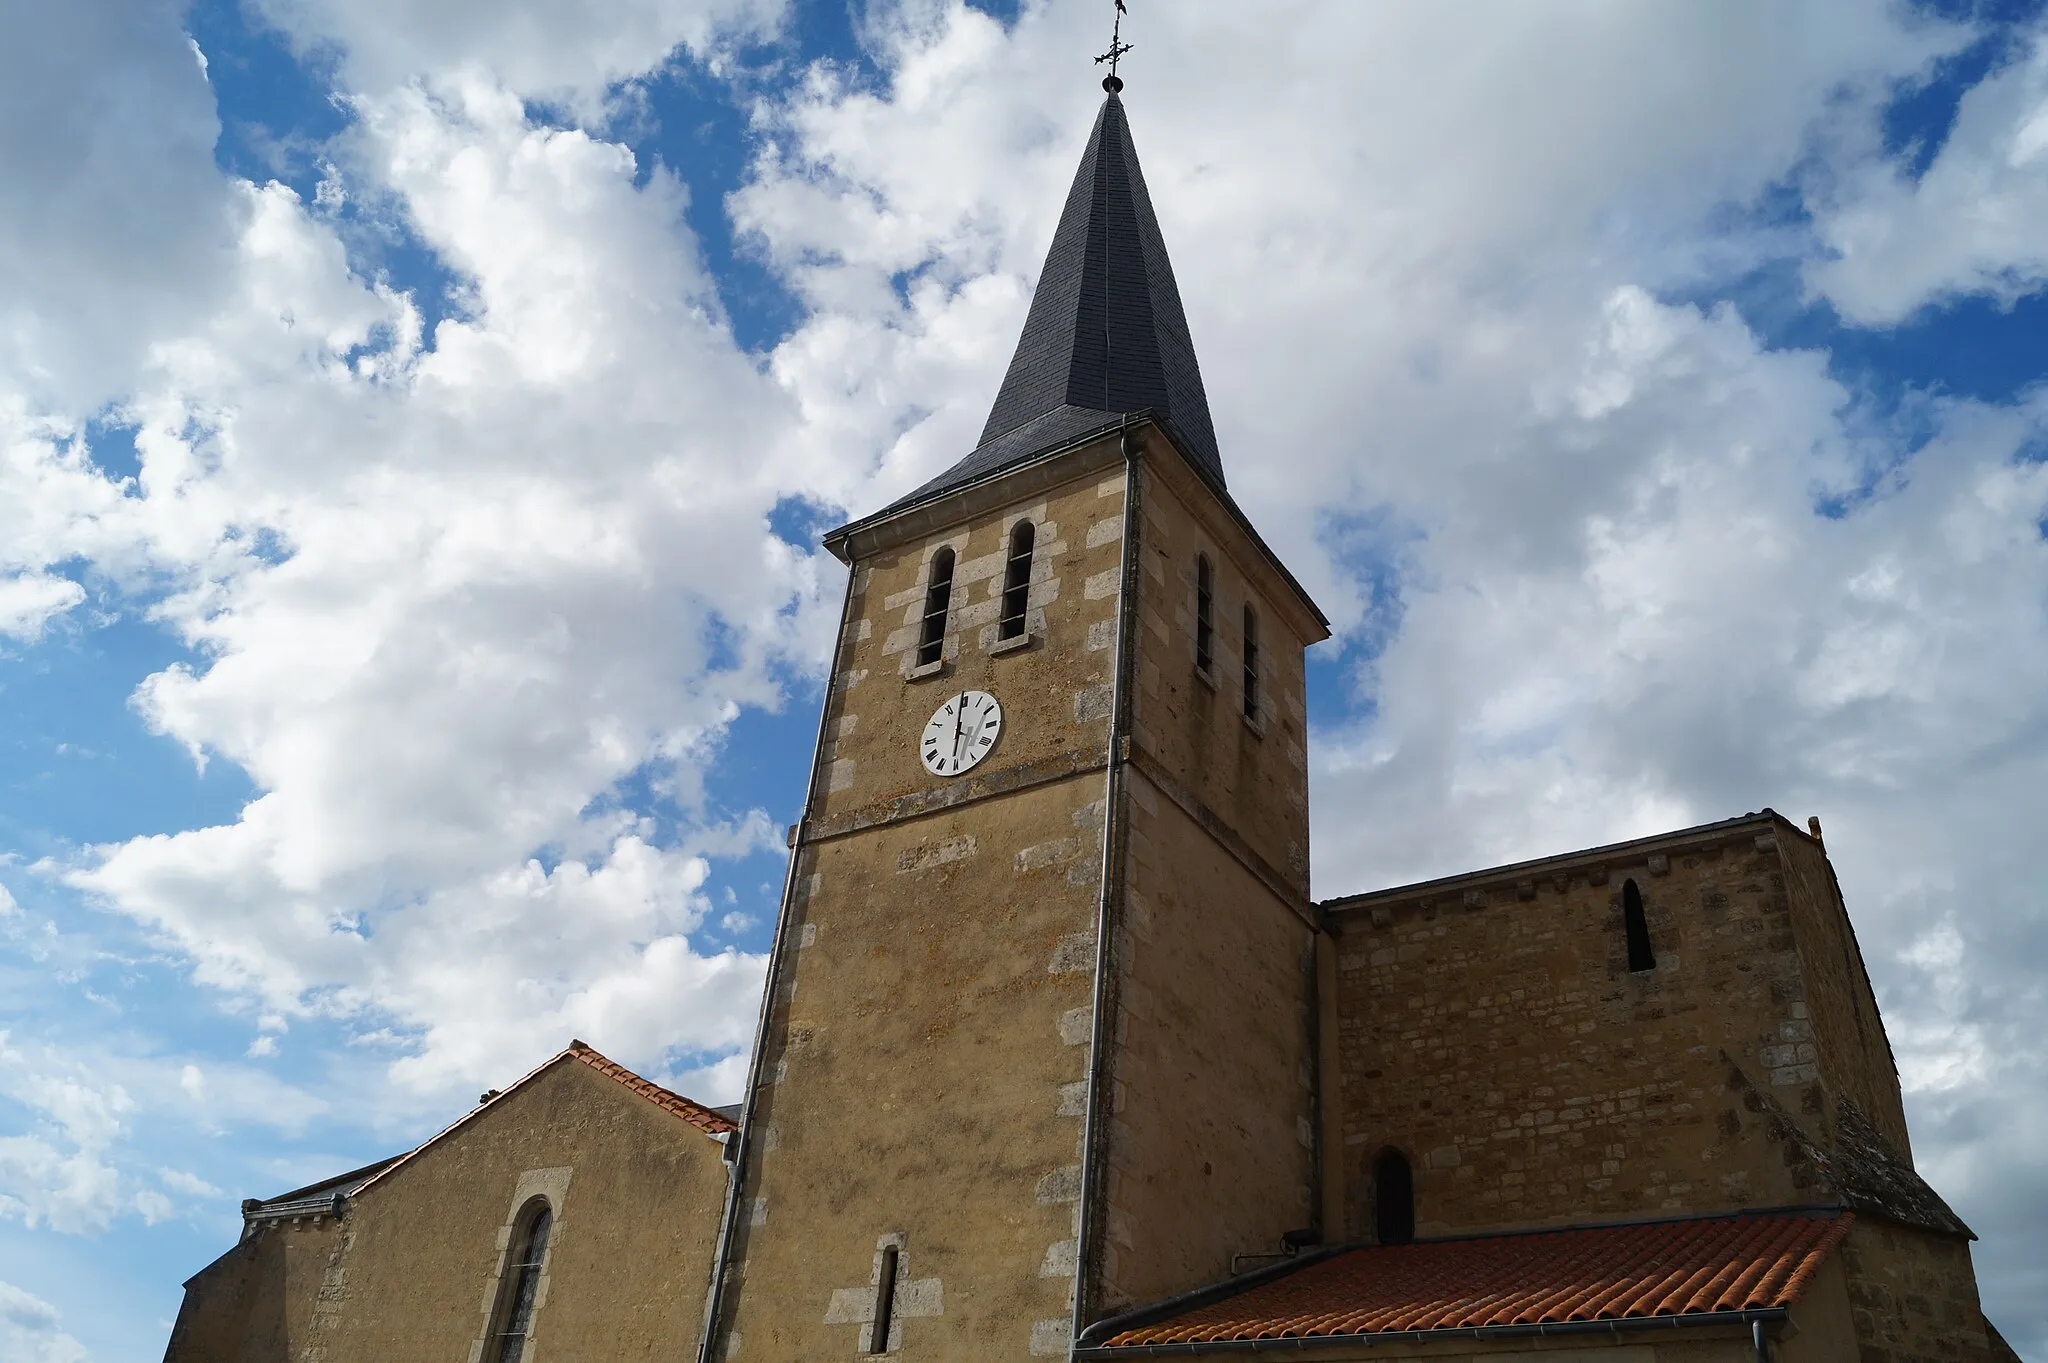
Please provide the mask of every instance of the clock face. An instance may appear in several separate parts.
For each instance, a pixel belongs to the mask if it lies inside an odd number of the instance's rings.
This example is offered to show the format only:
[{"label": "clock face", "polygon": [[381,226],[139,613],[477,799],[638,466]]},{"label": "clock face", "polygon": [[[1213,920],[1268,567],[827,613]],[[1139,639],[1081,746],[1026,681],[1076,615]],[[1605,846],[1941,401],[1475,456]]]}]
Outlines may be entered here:
[{"label": "clock face", "polygon": [[926,727],[920,741],[921,760],[929,771],[941,777],[956,777],[976,767],[993,749],[1001,733],[1003,717],[1000,703],[988,692],[968,691],[943,703]]}]

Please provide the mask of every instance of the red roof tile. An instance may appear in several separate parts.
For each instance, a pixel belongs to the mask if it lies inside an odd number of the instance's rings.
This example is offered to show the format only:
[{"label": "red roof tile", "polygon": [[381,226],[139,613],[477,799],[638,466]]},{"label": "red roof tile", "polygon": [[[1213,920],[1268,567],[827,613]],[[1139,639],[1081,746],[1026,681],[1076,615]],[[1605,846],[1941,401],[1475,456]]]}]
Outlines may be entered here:
[{"label": "red roof tile", "polygon": [[719,1112],[664,1088],[629,1070],[579,1042],[573,1044],[567,1053],[632,1090],[708,1134],[716,1135],[736,1131],[736,1124]]},{"label": "red roof tile", "polygon": [[1339,1336],[1655,1317],[1777,1308],[1794,1304],[1824,1260],[1846,1233],[1853,1217],[1845,1212],[1759,1214],[1374,1247],[1345,1252],[1163,1322],[1125,1331],[1106,1342],[1111,1346]]}]

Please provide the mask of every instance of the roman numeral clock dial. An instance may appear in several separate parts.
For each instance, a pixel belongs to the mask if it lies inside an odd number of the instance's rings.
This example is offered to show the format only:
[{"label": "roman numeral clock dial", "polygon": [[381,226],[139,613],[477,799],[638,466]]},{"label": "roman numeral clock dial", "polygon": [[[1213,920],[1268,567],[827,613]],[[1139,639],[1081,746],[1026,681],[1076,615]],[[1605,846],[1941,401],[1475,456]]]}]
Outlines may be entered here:
[{"label": "roman numeral clock dial", "polygon": [[971,690],[949,700],[940,707],[925,728],[920,743],[921,761],[933,775],[954,778],[976,767],[993,749],[1001,733],[1003,721],[1002,706],[991,693]]}]

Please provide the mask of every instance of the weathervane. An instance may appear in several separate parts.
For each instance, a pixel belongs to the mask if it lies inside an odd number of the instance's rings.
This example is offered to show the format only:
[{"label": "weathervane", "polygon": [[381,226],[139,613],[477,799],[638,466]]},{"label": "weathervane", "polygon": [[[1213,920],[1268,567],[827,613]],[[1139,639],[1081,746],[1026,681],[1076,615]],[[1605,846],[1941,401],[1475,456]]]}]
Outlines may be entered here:
[{"label": "weathervane", "polygon": [[1125,0],[1115,0],[1116,17],[1112,43],[1109,51],[1095,59],[1097,64],[1108,63],[1111,71],[1103,82],[1104,88],[1113,94],[1123,90],[1123,83],[1116,71],[1121,58],[1132,50],[1132,46],[1121,41],[1121,19],[1128,13]]}]

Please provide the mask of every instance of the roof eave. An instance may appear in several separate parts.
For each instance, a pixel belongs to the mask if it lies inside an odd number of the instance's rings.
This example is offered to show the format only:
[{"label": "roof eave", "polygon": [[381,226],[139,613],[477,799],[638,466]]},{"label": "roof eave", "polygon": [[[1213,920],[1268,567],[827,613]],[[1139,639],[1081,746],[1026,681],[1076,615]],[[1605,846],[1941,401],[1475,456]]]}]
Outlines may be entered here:
[{"label": "roof eave", "polygon": [[1789,1308],[1780,1306],[1742,1310],[1565,1322],[1444,1328],[1433,1330],[1376,1332],[1363,1334],[1287,1337],[1129,1345],[1078,1345],[1071,1356],[1078,1360],[1109,1360],[1139,1357],[1187,1357],[1217,1354],[1304,1352],[1313,1350],[1496,1339],[1632,1335],[1670,1330],[1748,1327],[1758,1322],[1774,1327],[1789,1318]]},{"label": "roof eave", "polygon": [[914,499],[892,504],[880,511],[838,527],[823,536],[824,547],[850,566],[855,556],[850,546],[858,538],[878,539],[885,528],[911,520],[934,505],[994,484],[1029,469],[1039,468],[1098,441],[1122,429],[1136,429],[1154,419],[1150,413],[1117,414],[1097,426],[1015,461],[956,484],[939,487]]},{"label": "roof eave", "polygon": [[888,528],[924,520],[942,523],[930,513],[938,505],[990,487],[1029,470],[1039,469],[1118,432],[1135,433],[1149,426],[1160,431],[1181,462],[1216,499],[1239,530],[1312,618],[1319,634],[1308,642],[1317,643],[1331,636],[1330,619],[1262,536],[1219,478],[1199,460],[1186,453],[1190,446],[1166,414],[1148,409],[1113,416],[1098,425],[1023,458],[960,483],[943,487],[833,529],[823,537],[824,547],[849,566],[861,552],[855,542],[865,540],[872,544],[889,542]]}]

